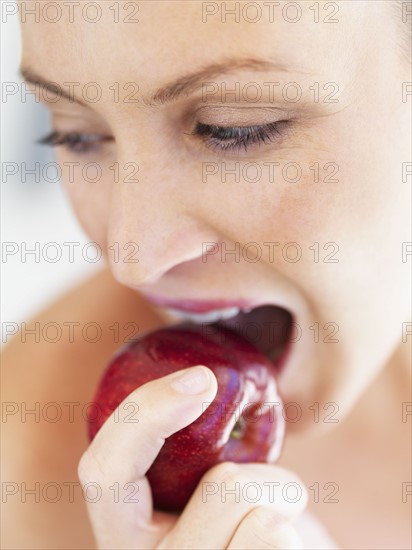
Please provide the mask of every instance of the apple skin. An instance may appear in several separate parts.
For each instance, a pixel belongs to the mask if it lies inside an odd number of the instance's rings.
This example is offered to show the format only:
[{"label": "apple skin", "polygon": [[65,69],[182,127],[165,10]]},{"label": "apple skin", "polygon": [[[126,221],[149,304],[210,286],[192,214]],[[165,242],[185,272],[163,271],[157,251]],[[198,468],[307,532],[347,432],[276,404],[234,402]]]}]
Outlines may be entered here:
[{"label": "apple skin", "polygon": [[155,508],[175,512],[183,509],[205,472],[219,462],[274,462],[280,454],[285,428],[281,400],[277,392],[275,365],[251,344],[232,331],[216,325],[194,325],[186,323],[151,332],[122,347],[114,357],[103,376],[94,399],[100,415],[95,421],[89,420],[89,436],[91,441],[102,425],[118,405],[134,390],[147,382],[185,368],[197,365],[205,365],[214,372],[218,383],[218,392],[212,404],[204,403],[205,412],[190,425],[169,437],[148,472],[147,477],[151,486]]}]

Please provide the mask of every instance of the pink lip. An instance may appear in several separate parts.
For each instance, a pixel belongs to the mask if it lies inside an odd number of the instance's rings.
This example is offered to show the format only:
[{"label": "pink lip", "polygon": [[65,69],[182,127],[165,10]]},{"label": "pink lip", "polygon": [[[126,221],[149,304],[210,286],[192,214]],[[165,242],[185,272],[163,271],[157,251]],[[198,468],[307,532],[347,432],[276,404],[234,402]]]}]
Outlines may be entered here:
[{"label": "pink lip", "polygon": [[144,293],[144,296],[150,301],[156,305],[163,307],[171,308],[190,313],[205,313],[216,310],[233,307],[249,310],[257,307],[257,303],[253,303],[243,300],[234,301],[222,300],[210,300],[202,301],[186,299],[171,299]]},{"label": "pink lip", "polygon": [[[246,312],[266,304],[271,305],[270,303],[263,301],[254,301],[254,302],[243,300],[204,300],[182,299],[173,299],[141,292],[144,297],[157,306],[174,309],[189,313],[207,313],[214,310],[235,307],[242,309]],[[282,354],[275,360],[274,364],[279,375],[283,370],[292,350],[293,344],[288,341]]]}]

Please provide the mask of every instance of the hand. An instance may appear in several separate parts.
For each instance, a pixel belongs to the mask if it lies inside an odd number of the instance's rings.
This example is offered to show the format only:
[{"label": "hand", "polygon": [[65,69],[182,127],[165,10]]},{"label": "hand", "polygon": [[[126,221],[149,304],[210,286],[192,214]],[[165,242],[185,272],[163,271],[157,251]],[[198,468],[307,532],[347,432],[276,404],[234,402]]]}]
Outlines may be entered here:
[{"label": "hand", "polygon": [[[102,427],[80,460],[78,473],[83,489],[89,483],[99,484],[102,496],[95,502],[88,502],[88,510],[98,549],[204,549],[276,549],[303,548],[301,540],[291,523],[306,507],[307,494],[301,481],[292,473],[282,468],[266,464],[245,464],[221,463],[207,472],[180,516],[153,510],[150,487],[145,475],[159,452],[166,438],[190,424],[203,413],[202,404],[213,400],[217,390],[217,379],[209,369],[201,366],[183,370],[145,384],[128,396]],[[281,489],[288,483],[298,484],[302,491],[300,498],[293,502],[281,497]],[[138,405],[138,422],[133,423],[122,421],[130,411],[125,405],[130,402]],[[251,497],[244,496],[243,487],[248,483],[262,488],[262,496],[255,502],[256,490]],[[205,498],[204,489],[208,483],[220,488],[227,487],[226,499],[220,491]],[[270,489],[270,485],[279,489],[274,499]],[[239,486],[237,494],[229,494],[229,490]],[[114,487],[120,492],[117,499]]]}]

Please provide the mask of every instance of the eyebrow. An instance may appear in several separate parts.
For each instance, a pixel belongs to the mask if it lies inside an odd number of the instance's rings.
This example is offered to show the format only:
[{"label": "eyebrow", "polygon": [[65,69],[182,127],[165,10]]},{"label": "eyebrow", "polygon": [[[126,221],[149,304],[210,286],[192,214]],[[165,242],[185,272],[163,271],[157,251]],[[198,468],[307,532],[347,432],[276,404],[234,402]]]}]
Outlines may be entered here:
[{"label": "eyebrow", "polygon": [[[179,78],[173,81],[168,83],[157,90],[147,98],[142,98],[142,103],[148,106],[153,106],[160,105],[174,101],[184,96],[188,96],[199,88],[202,84],[206,84],[208,80],[238,71],[252,71],[267,72],[271,70],[278,72],[291,72],[291,69],[284,65],[268,60],[253,58],[240,59],[236,58],[232,58],[219,63],[214,63],[194,73]],[[56,82],[50,81],[34,72],[29,68],[21,67],[20,72],[23,79],[27,82],[38,86],[44,89],[56,89],[58,94],[65,98],[85,106],[89,107],[84,101],[65,91],[63,87]],[[308,74],[306,71],[299,69],[293,69],[293,72]]]}]

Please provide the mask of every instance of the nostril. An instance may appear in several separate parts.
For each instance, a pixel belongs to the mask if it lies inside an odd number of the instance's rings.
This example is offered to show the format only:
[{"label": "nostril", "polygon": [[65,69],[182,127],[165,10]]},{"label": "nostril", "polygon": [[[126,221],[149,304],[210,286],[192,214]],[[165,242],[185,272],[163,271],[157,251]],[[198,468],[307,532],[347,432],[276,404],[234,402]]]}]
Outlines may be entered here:
[{"label": "nostril", "polygon": [[164,275],[166,271],[162,269],[152,270],[146,268],[145,270],[141,264],[129,264],[122,262],[110,262],[111,271],[113,276],[118,283],[138,291],[143,291],[146,287],[150,287],[158,282]]}]

